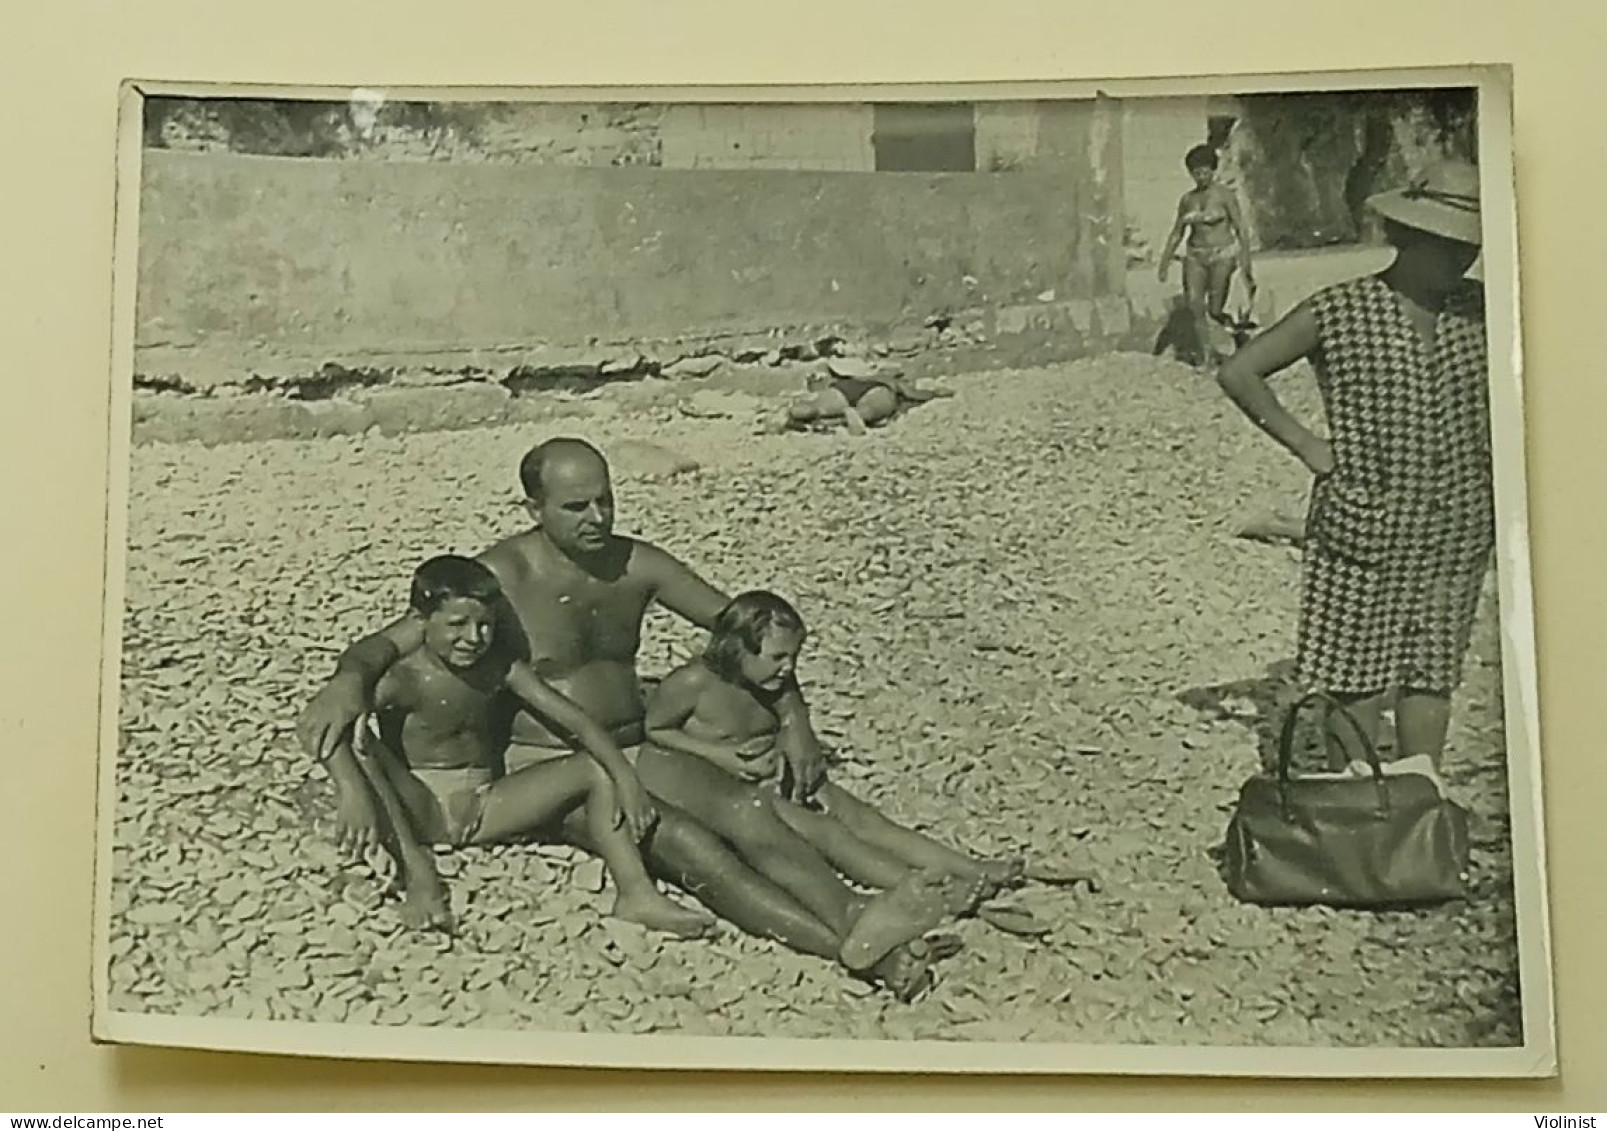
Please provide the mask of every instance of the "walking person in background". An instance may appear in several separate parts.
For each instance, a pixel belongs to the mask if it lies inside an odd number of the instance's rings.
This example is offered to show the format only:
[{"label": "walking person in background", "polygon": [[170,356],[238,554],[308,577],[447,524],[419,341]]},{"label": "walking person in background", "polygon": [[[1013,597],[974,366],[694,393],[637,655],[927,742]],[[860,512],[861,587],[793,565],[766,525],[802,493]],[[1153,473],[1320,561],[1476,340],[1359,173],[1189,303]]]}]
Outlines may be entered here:
[{"label": "walking person in background", "polygon": [[1187,236],[1188,244],[1183,256],[1184,301],[1193,324],[1193,332],[1201,363],[1209,365],[1213,358],[1211,322],[1222,322],[1235,270],[1242,271],[1246,288],[1255,289],[1248,234],[1235,195],[1216,181],[1219,159],[1215,148],[1204,143],[1189,150],[1184,163],[1196,186],[1180,198],[1176,219],[1162,251],[1158,272],[1160,281],[1165,285],[1179,245]]},{"label": "walking person in background", "polygon": [[[1248,417],[1309,467],[1315,477],[1308,513],[1296,655],[1297,676],[1307,689],[1324,691],[1347,705],[1370,737],[1376,735],[1385,698],[1395,696],[1397,771],[1422,772],[1438,782],[1450,715],[1494,543],[1493,487],[1482,288],[1465,277],[1481,249],[1478,169],[1471,164],[1446,161],[1406,189],[1371,198],[1396,256],[1383,272],[1325,288],[1227,361],[1218,375],[1223,389]],[[1330,436],[1321,438],[1287,413],[1268,387],[1267,378],[1302,359],[1312,362],[1325,408]],[[1337,733],[1341,759],[1353,767],[1365,754],[1351,733]]]}]

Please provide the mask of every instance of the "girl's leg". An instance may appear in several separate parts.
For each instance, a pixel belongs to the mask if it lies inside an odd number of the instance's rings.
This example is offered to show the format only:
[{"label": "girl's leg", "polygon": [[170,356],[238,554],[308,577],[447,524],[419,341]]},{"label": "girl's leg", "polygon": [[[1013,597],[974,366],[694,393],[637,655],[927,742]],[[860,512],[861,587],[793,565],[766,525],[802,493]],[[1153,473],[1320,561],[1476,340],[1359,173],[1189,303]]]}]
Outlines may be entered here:
[{"label": "girl's leg", "polygon": [[[658,875],[688,893],[720,917],[755,937],[773,939],[795,951],[839,962],[845,934],[831,929],[780,887],[748,866],[718,837],[661,797],[655,797],[660,817],[643,847],[647,864]],[[915,954],[916,943],[897,947],[867,972],[874,980],[904,999],[915,995],[929,981],[928,960]],[[565,839],[588,851],[597,852],[580,809],[572,809],[561,826]]]},{"label": "girl's leg", "polygon": [[881,889],[894,887],[910,873],[910,865],[898,856],[859,838],[835,817],[779,799],[775,804],[777,815],[802,837],[816,847],[835,868],[853,881],[866,887]]},{"label": "girl's leg", "polygon": [[861,909],[853,892],[843,883],[828,861],[811,845],[781,821],[769,799],[758,790],[696,756],[644,747],[638,757],[638,769],[644,785],[654,794],[679,807],[730,843],[742,859],[786,890],[835,932],[845,935]]},{"label": "girl's leg", "polygon": [[[834,932],[781,888],[749,867],[721,840],[671,804],[659,801],[660,819],[645,845],[648,862],[658,874],[690,894],[727,921],[754,936],[772,939],[795,951],[840,963],[844,936]],[[916,932],[905,932],[913,941],[896,947],[862,974],[904,1000],[911,1000],[930,984],[930,961]]]},{"label": "girl's leg", "polygon": [[846,828],[862,841],[898,858],[911,867],[986,880],[993,892],[984,893],[985,897],[1019,880],[1024,866],[1017,860],[983,861],[953,849],[925,835],[894,822],[872,806],[854,797],[840,787],[830,782],[823,784],[818,794],[821,800]]}]

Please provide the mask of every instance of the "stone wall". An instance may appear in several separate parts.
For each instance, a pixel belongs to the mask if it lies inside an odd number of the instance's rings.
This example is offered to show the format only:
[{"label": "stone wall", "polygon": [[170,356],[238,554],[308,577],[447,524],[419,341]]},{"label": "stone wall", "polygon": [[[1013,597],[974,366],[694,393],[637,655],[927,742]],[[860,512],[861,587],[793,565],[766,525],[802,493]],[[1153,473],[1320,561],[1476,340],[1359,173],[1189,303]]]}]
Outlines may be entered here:
[{"label": "stone wall", "polygon": [[296,378],[375,364],[512,371],[541,355],[600,358],[653,343],[793,334],[877,335],[959,320],[1014,334],[1054,330],[1063,355],[1073,356],[1120,329],[1120,229],[1119,128],[1086,104],[1040,121],[1035,168],[1007,176],[562,167],[484,162],[367,162],[148,151],[143,180],[136,342],[140,375],[148,384],[197,388]]}]

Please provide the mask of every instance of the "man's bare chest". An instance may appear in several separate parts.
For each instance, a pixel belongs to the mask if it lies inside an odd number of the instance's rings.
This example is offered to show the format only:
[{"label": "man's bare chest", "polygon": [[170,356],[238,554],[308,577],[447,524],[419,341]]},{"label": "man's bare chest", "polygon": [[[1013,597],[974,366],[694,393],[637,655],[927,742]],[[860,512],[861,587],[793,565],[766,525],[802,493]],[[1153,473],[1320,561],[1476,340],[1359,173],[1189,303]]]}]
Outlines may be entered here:
[{"label": "man's bare chest", "polygon": [[607,660],[633,661],[639,646],[642,622],[651,599],[647,587],[627,577],[616,580],[601,580],[587,576],[547,577],[529,575],[504,588],[523,635],[529,658],[540,667],[554,665],[565,668]]}]

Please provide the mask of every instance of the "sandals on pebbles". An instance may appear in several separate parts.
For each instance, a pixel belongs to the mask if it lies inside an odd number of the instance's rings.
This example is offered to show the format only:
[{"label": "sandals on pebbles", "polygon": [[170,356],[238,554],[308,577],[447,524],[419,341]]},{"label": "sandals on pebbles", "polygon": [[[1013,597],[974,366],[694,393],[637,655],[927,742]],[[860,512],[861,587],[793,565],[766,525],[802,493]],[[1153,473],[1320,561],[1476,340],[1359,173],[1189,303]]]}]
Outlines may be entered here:
[{"label": "sandals on pebbles", "polygon": [[937,963],[958,953],[964,947],[959,938],[949,934],[937,934],[911,941],[893,949],[878,964],[875,972],[863,972],[856,975],[867,981],[885,988],[902,1004],[913,1004],[934,988],[936,979],[933,968]]}]

